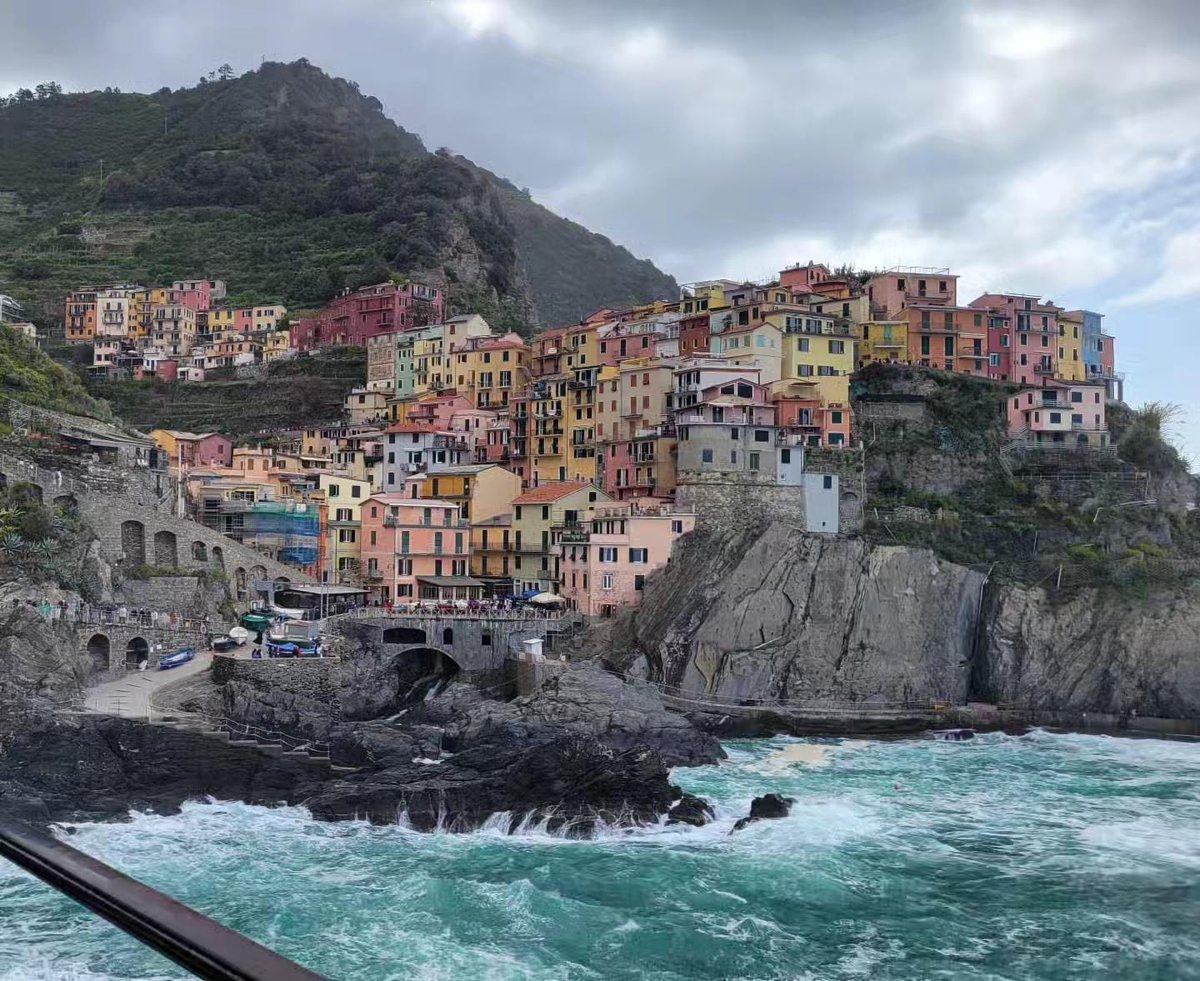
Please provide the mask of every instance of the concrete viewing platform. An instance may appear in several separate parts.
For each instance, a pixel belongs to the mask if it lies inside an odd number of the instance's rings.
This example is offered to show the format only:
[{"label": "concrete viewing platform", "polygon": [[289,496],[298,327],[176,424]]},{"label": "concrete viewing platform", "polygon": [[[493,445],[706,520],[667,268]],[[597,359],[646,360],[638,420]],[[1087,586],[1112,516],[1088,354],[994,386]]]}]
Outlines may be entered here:
[{"label": "concrete viewing platform", "polygon": [[192,678],[210,669],[213,651],[196,651],[194,659],[179,667],[164,671],[150,668],[144,671],[131,671],[121,678],[92,687],[85,694],[84,709],[92,713],[134,719],[151,719],[152,697],[176,684]]}]

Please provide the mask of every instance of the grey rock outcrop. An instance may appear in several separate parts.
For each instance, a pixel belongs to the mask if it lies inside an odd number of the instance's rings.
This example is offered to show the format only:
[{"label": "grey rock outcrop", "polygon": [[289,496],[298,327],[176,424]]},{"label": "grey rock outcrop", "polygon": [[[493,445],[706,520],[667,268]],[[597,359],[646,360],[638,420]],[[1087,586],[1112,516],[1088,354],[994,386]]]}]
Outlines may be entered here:
[{"label": "grey rock outcrop", "polygon": [[974,629],[984,578],[981,573],[940,560],[927,550],[902,547],[872,547],[861,540],[802,535],[781,524],[771,524],[759,535],[692,535],[664,572],[650,581],[642,608],[613,637],[611,659],[624,670],[694,693],[738,700],[758,699],[896,702],[937,699],[960,701],[966,698]]},{"label": "grey rock outcrop", "polygon": [[1129,713],[1172,718],[1200,716],[1200,596],[1194,591],[1129,600],[1095,590],[1081,590],[1068,600],[1052,596],[1043,589],[1007,586],[989,591],[983,614],[980,649],[974,663],[972,693],[979,700],[1028,708],[1078,712]]},{"label": "grey rock outcrop", "polygon": [[483,702],[447,730],[447,746],[460,750],[488,743],[502,730],[512,735],[520,734],[531,740],[544,737],[546,731],[558,730],[593,736],[620,753],[640,748],[652,750],[669,766],[710,764],[726,757],[717,739],[694,728],[685,718],[667,711],[658,692],[649,685],[623,681],[593,664],[575,666],[530,695],[511,702]]},{"label": "grey rock outcrop", "polygon": [[82,693],[93,669],[90,657],[77,649],[74,633],[69,627],[47,621],[35,609],[22,603],[14,606],[7,596],[0,604],[0,751],[12,736],[28,727],[31,719],[63,706]]}]

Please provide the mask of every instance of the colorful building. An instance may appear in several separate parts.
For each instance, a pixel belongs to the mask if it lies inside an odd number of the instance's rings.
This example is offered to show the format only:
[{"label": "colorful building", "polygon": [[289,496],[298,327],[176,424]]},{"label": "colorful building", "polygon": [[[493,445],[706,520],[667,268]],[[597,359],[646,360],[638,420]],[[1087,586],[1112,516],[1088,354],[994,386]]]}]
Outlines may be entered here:
[{"label": "colorful building", "polygon": [[675,541],[695,528],[695,515],[664,502],[646,501],[596,507],[591,516],[577,527],[564,530],[560,537],[561,565],[561,595],[567,600],[569,608],[590,616],[611,616],[619,608],[639,605],[648,576],[669,562]]},{"label": "colorful building", "polygon": [[513,500],[513,591],[518,594],[531,591],[558,593],[561,582],[561,555],[560,544],[564,531],[577,529],[591,518],[595,506],[612,502],[609,496],[593,485],[579,481],[545,483],[522,494]]},{"label": "colorful building", "polygon": [[448,601],[475,598],[482,594],[483,584],[469,575],[471,542],[469,524],[460,518],[457,505],[449,502],[415,499],[394,493],[379,493],[369,498],[361,510],[363,579],[375,597],[383,602],[412,602],[418,600]]},{"label": "colorful building", "polygon": [[1106,392],[1104,384],[1099,382],[1072,383],[1045,378],[1038,387],[1023,389],[1008,400],[1009,433],[1012,438],[1036,445],[1057,444],[1084,447],[1105,446],[1108,442],[1106,419]]}]

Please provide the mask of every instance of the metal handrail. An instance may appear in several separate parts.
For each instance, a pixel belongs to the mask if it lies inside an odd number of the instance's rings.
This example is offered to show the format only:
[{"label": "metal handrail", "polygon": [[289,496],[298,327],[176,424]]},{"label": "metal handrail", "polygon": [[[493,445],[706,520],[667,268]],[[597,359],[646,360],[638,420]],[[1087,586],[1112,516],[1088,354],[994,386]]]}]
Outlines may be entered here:
[{"label": "metal handrail", "polygon": [[101,862],[33,828],[5,820],[0,823],[0,855],[197,976],[210,981],[322,981],[321,976]]}]

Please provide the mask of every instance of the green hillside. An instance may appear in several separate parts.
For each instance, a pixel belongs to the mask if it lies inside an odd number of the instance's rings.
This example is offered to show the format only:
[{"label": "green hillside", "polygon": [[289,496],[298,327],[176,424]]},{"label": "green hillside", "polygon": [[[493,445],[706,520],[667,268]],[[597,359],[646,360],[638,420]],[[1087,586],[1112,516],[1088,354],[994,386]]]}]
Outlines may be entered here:
[{"label": "green hillside", "polygon": [[0,432],[6,431],[10,399],[28,405],[108,420],[112,418],[109,406],[89,395],[79,377],[73,372],[59,365],[17,331],[0,323]]},{"label": "green hillside", "polygon": [[226,280],[236,297],[281,301],[293,309],[318,305],[343,286],[378,281],[391,271],[426,278],[446,286],[455,305],[462,308],[487,296],[512,325],[568,322],[601,305],[620,306],[675,294],[674,280],[604,238],[547,211],[510,184],[461,158],[427,151],[419,138],[387,119],[378,100],[360,94],[356,85],[302,62],[266,65],[239,78],[150,95],[95,92],[11,101],[0,110],[0,288],[27,302],[34,316],[50,324],[61,318],[62,293],[82,283],[122,280],[157,283],[195,274]]}]

